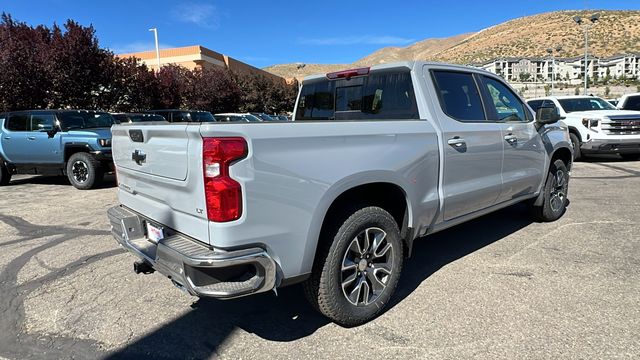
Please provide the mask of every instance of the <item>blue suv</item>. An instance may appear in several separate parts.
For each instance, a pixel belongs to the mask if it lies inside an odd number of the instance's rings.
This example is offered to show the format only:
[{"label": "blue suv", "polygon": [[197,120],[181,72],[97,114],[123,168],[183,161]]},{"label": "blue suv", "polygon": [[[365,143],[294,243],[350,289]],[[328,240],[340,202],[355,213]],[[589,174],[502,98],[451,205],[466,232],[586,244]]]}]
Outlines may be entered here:
[{"label": "blue suv", "polygon": [[33,110],[11,112],[0,114],[0,185],[8,185],[13,174],[32,174],[67,175],[72,185],[79,189],[89,189],[100,183],[105,173],[113,169],[111,149],[111,134],[110,127],[116,122],[109,113],[104,112],[80,110]]}]

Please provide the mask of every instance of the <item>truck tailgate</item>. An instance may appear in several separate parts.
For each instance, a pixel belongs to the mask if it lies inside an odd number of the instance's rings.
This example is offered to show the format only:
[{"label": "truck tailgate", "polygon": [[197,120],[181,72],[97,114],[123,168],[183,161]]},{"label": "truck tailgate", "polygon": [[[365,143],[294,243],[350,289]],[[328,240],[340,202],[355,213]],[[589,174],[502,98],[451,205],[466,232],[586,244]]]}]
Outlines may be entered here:
[{"label": "truck tailgate", "polygon": [[[137,172],[159,176],[177,180],[185,180],[188,172],[188,166],[186,149],[188,148],[189,139],[186,133],[187,125],[177,124],[172,126],[162,125],[154,125],[119,127],[114,128],[113,139],[113,159],[117,166]],[[146,156],[152,152],[153,156]]]},{"label": "truck tailgate", "polygon": [[204,242],[208,242],[209,234],[202,171],[202,139],[199,131],[200,124],[168,124],[133,123],[112,126],[112,147],[114,163],[116,167],[119,191],[118,196],[121,204],[149,219],[157,225],[165,226]]}]

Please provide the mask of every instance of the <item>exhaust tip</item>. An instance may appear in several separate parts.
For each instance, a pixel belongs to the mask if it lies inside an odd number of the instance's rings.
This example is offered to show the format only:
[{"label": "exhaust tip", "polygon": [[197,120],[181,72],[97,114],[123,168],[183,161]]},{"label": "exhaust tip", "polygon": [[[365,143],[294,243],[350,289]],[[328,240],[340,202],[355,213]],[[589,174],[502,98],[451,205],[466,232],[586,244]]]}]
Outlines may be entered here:
[{"label": "exhaust tip", "polygon": [[148,262],[144,261],[135,261],[133,265],[134,272],[137,274],[151,274],[156,271],[155,270]]}]

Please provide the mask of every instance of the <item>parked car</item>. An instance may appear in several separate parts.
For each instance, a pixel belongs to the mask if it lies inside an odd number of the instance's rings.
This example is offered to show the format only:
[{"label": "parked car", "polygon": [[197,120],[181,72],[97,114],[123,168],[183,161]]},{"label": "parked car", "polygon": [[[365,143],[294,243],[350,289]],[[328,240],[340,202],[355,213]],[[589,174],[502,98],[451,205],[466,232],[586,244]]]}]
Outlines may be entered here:
[{"label": "parked car", "polygon": [[114,113],[112,115],[117,123],[145,122],[160,121],[167,121],[163,116],[155,114],[143,113]]},{"label": "parked car", "polygon": [[261,122],[263,120],[251,114],[247,113],[222,113],[220,114],[215,114],[217,121],[222,122]]},{"label": "parked car", "polygon": [[621,97],[616,105],[618,109],[640,111],[640,93],[633,93],[631,94],[626,94]]},{"label": "parked car", "polygon": [[282,121],[290,121],[290,119],[285,115],[271,115],[271,117],[277,120]]},{"label": "parked car", "polygon": [[263,121],[280,121],[277,119],[275,119],[269,115],[265,113],[250,113],[253,115],[259,118]]},{"label": "parked car", "polygon": [[230,298],[271,290],[302,281],[307,296],[315,308],[338,324],[355,325],[368,321],[384,310],[397,286],[405,257],[411,253],[413,240],[525,200],[539,221],[554,221],[565,213],[572,150],[568,132],[553,109],[540,107],[536,115],[502,78],[478,68],[420,62],[401,62],[308,77],[303,81],[292,122],[281,122],[268,127],[225,124],[176,127],[138,123],[117,125],[113,127],[115,163],[118,167],[119,205],[108,210],[114,239],[140,259],[134,266],[137,273],[159,271],[191,295]]},{"label": "parked car", "polygon": [[640,112],[634,111],[619,110],[603,99],[593,96],[551,96],[528,100],[528,103],[534,110],[542,106],[555,108],[563,119],[564,123],[568,126],[574,150],[574,160],[580,160],[583,155],[590,154],[619,154],[623,159],[630,160],[640,159]]},{"label": "parked car", "polygon": [[105,172],[112,171],[111,135],[110,128],[115,122],[112,116],[105,112],[81,110],[32,110],[11,112],[0,114],[0,185],[7,185],[14,174],[35,174],[66,175],[73,186],[79,189],[89,189],[100,183]]},{"label": "parked car", "polygon": [[161,109],[157,110],[151,110],[147,113],[160,115],[164,117],[166,121],[172,122],[215,122],[216,120],[214,116],[208,111],[192,110],[166,109]]}]

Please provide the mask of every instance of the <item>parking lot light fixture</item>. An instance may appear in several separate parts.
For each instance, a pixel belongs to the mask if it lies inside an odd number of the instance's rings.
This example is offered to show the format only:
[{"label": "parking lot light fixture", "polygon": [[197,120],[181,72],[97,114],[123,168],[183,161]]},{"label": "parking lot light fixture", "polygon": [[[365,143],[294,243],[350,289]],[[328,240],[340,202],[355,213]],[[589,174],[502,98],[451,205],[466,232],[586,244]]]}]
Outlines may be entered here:
[{"label": "parking lot light fixture", "polygon": [[160,70],[160,59],[159,50],[158,33],[157,28],[152,28],[148,30],[154,32],[155,42],[156,57],[157,63],[157,72],[161,71]]}]

